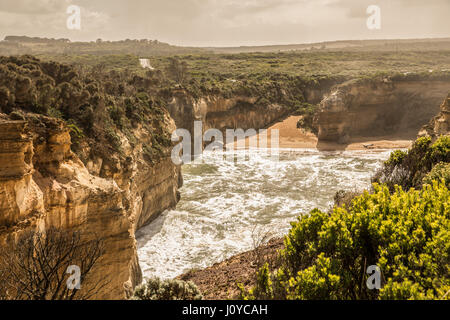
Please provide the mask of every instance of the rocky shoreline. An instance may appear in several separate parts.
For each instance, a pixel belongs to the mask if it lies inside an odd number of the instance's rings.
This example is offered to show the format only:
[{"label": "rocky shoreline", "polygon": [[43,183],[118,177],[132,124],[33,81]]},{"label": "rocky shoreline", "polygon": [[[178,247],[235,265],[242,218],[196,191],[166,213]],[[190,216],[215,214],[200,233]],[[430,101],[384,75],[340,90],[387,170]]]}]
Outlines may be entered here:
[{"label": "rocky shoreline", "polygon": [[201,291],[205,299],[210,300],[222,300],[235,299],[239,297],[240,291],[238,284],[244,286],[247,290],[254,286],[256,282],[255,274],[261,265],[258,265],[257,261],[270,261],[271,266],[274,270],[278,263],[277,258],[279,250],[283,248],[283,238],[275,238],[252,250],[238,254],[226,260],[204,269],[198,270],[192,270],[176,278],[185,281],[191,281],[196,284]]}]

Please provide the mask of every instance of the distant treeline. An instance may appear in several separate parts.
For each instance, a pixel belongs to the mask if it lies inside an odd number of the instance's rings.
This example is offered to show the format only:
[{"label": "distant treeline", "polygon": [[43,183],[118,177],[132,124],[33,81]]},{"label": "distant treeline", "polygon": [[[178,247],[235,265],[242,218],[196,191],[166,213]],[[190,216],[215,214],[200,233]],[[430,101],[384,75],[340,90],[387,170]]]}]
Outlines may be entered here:
[{"label": "distant treeline", "polygon": [[394,52],[417,51],[450,51],[450,38],[416,39],[358,40],[334,41],[317,43],[301,44],[254,46],[228,47],[184,47],[171,45],[157,40],[141,39],[128,39],[117,41],[108,41],[100,39],[89,42],[72,42],[64,37],[59,39],[21,36],[6,36],[4,40],[0,42],[0,55],[47,54],[91,54],[96,55],[119,54],[131,54],[143,56],[158,56],[211,53],[225,53],[229,54],[259,52],[272,53],[296,51],[314,51],[318,52],[329,51],[360,52]]},{"label": "distant treeline", "polygon": [[203,53],[208,52],[206,49],[174,46],[155,40],[142,39],[138,40],[133,40],[129,39],[118,41],[105,41],[101,39],[90,42],[72,42],[68,39],[61,39],[20,36],[6,36],[4,40],[0,42],[0,55],[47,54],[88,54],[97,55],[120,54],[132,54],[142,56],[167,55],[184,54]]},{"label": "distant treeline", "polygon": [[52,38],[41,38],[37,37],[17,36],[6,36],[4,40],[4,41],[9,42],[14,42],[35,43],[51,43],[55,42],[68,43],[70,42],[70,40],[65,38],[56,39]]}]

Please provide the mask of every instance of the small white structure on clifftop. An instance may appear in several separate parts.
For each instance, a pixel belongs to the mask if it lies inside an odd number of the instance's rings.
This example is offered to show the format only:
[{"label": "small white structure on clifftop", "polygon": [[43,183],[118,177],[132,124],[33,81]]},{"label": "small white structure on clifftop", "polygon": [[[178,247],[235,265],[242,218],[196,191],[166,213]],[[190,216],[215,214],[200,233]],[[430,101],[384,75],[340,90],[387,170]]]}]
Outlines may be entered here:
[{"label": "small white structure on clifftop", "polygon": [[150,61],[149,59],[139,59],[140,63],[143,68],[147,68],[151,70],[153,70],[155,69],[151,66]]}]

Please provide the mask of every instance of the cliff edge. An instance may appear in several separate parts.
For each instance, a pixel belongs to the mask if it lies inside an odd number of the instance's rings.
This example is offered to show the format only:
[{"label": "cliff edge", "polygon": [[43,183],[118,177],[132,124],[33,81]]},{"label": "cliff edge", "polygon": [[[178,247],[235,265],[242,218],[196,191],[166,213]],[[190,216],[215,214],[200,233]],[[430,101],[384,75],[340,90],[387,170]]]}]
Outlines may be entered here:
[{"label": "cliff edge", "polygon": [[100,73],[94,70],[87,72],[78,70],[73,67],[52,62],[42,62],[32,57],[0,57],[0,246],[13,250],[21,234],[31,230],[45,231],[54,228],[71,231],[80,231],[84,242],[95,238],[103,242],[105,252],[94,266],[87,281],[81,285],[81,290],[88,290],[101,281],[108,283],[92,298],[97,299],[123,299],[129,296],[142,277],[137,257],[135,231],[152,220],[164,210],[175,206],[179,199],[178,189],[182,183],[180,167],[173,164],[170,157],[170,134],[175,128],[175,124],[166,109],[152,103],[151,92],[146,92],[132,81],[136,78],[132,74]]}]

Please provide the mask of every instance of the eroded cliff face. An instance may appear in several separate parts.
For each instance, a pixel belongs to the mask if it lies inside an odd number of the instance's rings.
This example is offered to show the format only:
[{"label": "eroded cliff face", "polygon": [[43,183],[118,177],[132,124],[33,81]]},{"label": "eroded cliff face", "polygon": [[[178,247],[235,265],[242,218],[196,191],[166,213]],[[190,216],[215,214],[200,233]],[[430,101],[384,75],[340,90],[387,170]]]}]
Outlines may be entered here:
[{"label": "eroded cliff face", "polygon": [[[96,264],[89,280],[82,284],[82,290],[87,290],[93,285],[101,281],[108,282],[94,298],[99,299],[124,299],[142,279],[136,251],[135,231],[165,209],[175,206],[178,200],[177,189],[181,183],[180,168],[173,165],[170,158],[166,157],[153,164],[146,160],[140,144],[131,147],[125,136],[121,136],[123,148],[128,163],[122,166],[113,154],[110,159],[101,159],[92,155],[83,162],[71,150],[70,130],[62,121],[38,115],[27,115],[25,121],[12,121],[5,115],[0,114],[0,246],[12,246],[21,233],[31,228],[43,231],[51,227],[81,231],[85,240],[95,237],[104,241],[105,253]],[[136,127],[137,132],[145,143],[149,132]],[[83,150],[88,154],[95,154],[88,150]]]},{"label": "eroded cliff face", "polygon": [[[150,160],[145,152],[145,145],[151,145],[151,133],[140,125],[133,129],[132,133],[138,140],[133,146],[122,132],[117,132],[121,142],[121,156],[127,160],[122,162],[118,155],[113,154],[107,159],[95,155],[95,151],[86,143],[83,146],[83,158],[87,169],[92,175],[115,181],[125,196],[124,204],[132,223],[134,231],[149,223],[165,210],[174,207],[179,199],[178,188],[182,186],[182,179],[180,166],[175,166],[170,157],[170,149],[166,151],[165,156],[156,161]],[[171,131],[176,129],[174,122],[167,114],[165,120],[165,126]]]},{"label": "eroded cliff face", "polygon": [[420,127],[439,112],[439,105],[449,92],[450,88],[450,81],[425,80],[421,81],[393,81],[388,79],[377,81],[370,80],[362,81],[350,81],[338,86],[322,100],[317,114],[314,121],[317,128],[319,140],[346,143],[354,137],[369,137],[401,135],[405,138],[410,132],[413,139]]},{"label": "eroded cliff face", "polygon": [[429,123],[422,127],[421,131],[419,133],[418,137],[427,136],[432,136],[433,140],[437,138],[442,135],[450,135],[450,93],[442,104],[440,108],[439,114],[432,119]]},{"label": "eroded cliff face", "polygon": [[238,96],[230,98],[226,98],[218,96],[207,96],[195,99],[183,91],[178,91],[173,96],[172,100],[167,107],[178,128],[183,128],[193,132],[194,121],[202,121],[203,127],[203,131],[213,128],[223,131],[227,129],[236,129],[238,128],[246,130],[252,128],[257,129],[264,128],[288,115],[290,111],[287,107],[277,104],[262,105],[257,103],[258,98],[254,97]]}]

